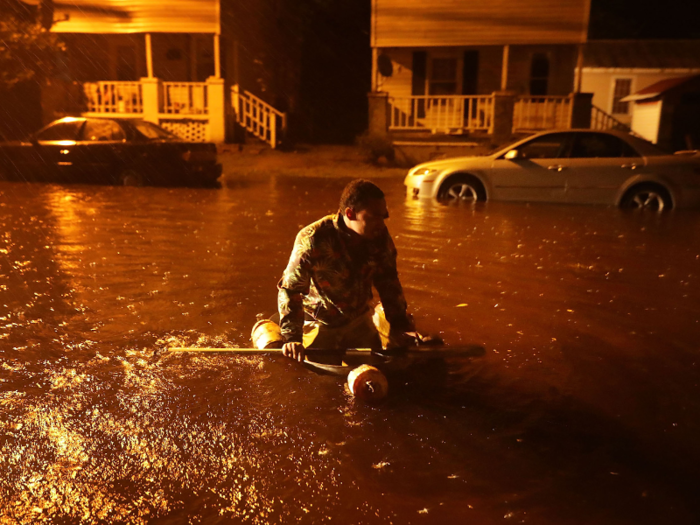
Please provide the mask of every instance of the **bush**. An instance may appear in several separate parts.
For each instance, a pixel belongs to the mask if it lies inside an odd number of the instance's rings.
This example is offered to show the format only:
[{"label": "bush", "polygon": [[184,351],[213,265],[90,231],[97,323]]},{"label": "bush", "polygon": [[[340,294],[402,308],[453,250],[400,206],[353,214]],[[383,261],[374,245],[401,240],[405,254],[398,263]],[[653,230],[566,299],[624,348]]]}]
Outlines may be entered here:
[{"label": "bush", "polygon": [[395,155],[392,142],[389,137],[368,132],[365,132],[357,138],[356,142],[361,152],[367,160],[375,164],[380,164],[382,157],[389,164],[393,164],[395,159]]}]

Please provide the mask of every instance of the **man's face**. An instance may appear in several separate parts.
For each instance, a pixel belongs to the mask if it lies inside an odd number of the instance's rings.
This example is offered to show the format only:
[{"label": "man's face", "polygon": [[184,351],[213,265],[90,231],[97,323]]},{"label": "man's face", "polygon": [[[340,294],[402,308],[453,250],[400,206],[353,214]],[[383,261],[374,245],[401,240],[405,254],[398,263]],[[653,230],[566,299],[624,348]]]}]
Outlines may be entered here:
[{"label": "man's face", "polygon": [[363,209],[357,212],[349,208],[345,210],[346,225],[362,237],[370,240],[375,239],[381,235],[386,231],[385,220],[388,219],[389,215],[385,199],[373,199],[369,201]]}]

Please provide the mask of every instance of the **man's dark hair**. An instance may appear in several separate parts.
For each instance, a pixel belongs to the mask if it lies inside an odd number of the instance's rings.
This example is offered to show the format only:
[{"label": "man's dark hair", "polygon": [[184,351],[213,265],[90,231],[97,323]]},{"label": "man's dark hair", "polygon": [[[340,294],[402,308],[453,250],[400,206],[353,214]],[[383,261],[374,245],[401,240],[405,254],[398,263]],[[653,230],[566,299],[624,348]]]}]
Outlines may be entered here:
[{"label": "man's dark hair", "polygon": [[376,185],[368,180],[361,179],[357,179],[350,182],[344,189],[340,199],[339,209],[342,213],[347,207],[357,212],[365,210],[370,200],[384,199],[384,192]]}]

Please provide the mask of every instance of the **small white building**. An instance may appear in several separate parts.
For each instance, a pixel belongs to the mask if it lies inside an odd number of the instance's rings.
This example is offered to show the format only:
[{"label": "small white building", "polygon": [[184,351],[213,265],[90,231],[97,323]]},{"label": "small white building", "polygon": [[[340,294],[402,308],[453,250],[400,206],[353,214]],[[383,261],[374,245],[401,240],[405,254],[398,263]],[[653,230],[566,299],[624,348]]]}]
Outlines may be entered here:
[{"label": "small white building", "polygon": [[655,83],[621,100],[631,105],[631,127],[633,132],[666,149],[673,151],[700,148],[700,74],[689,77],[670,78]]},{"label": "small white building", "polygon": [[623,99],[661,81],[700,74],[700,40],[599,40],[586,42],[581,77],[581,92],[593,93],[593,105],[628,126],[632,124],[632,107],[629,101]]}]

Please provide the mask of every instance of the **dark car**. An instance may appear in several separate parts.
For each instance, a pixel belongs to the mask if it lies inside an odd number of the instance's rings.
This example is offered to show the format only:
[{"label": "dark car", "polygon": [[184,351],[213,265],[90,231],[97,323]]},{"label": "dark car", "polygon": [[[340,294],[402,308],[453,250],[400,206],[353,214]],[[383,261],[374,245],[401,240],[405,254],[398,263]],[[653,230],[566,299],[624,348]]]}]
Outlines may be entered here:
[{"label": "dark car", "polygon": [[217,153],[215,144],[188,142],[152,123],[137,119],[83,118],[66,117],[53,122],[34,134],[26,141],[5,142],[0,144],[0,179],[25,181],[97,183],[135,186],[148,185],[214,185],[221,174],[221,165],[217,163]]}]

